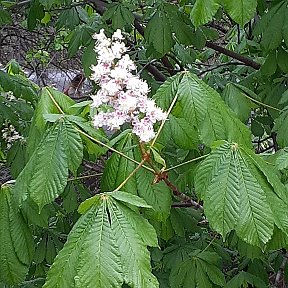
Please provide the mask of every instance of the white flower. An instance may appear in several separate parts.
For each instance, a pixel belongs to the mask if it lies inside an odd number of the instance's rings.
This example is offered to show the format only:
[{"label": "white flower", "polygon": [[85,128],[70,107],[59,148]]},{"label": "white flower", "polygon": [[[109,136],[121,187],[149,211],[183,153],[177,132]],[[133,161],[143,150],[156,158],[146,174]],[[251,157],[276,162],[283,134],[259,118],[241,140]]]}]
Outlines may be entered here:
[{"label": "white flower", "polygon": [[[161,108],[157,107],[155,101],[148,98],[149,88],[148,84],[137,76],[132,74],[132,71],[136,70],[136,66],[127,54],[124,54],[127,50],[123,42],[123,35],[119,29],[112,35],[112,40],[106,37],[102,29],[99,34],[93,36],[97,40],[95,50],[98,54],[97,65],[91,67],[92,72],[91,76],[91,80],[95,81],[100,87],[99,91],[91,97],[93,101],[91,106],[97,108],[99,112],[93,117],[93,123],[96,128],[105,126],[109,129],[119,129],[125,123],[130,122],[133,128],[132,130],[139,138],[143,142],[148,142],[154,138],[155,134],[153,124],[159,121],[166,119],[166,114]],[[109,112],[101,111],[103,104]]]},{"label": "white flower", "polygon": [[112,40],[123,40],[124,38],[120,29],[118,29],[113,33],[112,37]]},{"label": "white flower", "polygon": [[123,53],[125,53],[127,50],[127,48],[126,48],[124,43],[120,42],[116,42],[111,45],[111,50],[114,55],[114,58],[120,59]]}]

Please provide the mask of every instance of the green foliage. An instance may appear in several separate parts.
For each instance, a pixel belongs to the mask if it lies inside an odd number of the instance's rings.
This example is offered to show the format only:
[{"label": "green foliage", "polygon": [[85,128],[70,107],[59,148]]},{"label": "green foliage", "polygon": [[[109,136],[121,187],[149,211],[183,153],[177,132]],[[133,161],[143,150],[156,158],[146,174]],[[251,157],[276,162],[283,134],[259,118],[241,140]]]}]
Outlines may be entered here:
[{"label": "green foliage", "polygon": [[170,279],[171,287],[197,287],[201,288],[208,287],[212,287],[213,283],[221,287],[223,287],[225,283],[225,279],[223,274],[217,266],[220,259],[216,253],[196,250],[195,252],[191,253],[190,257],[185,261],[181,262],[173,267],[172,271],[170,275]]},{"label": "green foliage", "polygon": [[58,196],[62,193],[66,185],[68,176],[68,168],[75,174],[82,160],[83,152],[82,153],[83,147],[79,134],[68,120],[60,118],[45,134],[25,167],[18,177],[15,186],[15,192],[18,203],[25,201],[28,194],[39,206],[40,210],[47,204],[54,200]]},{"label": "green foliage", "polygon": [[20,283],[24,280],[32,260],[32,258],[34,251],[33,238],[30,229],[19,212],[13,198],[13,187],[7,184],[1,186],[0,193],[0,224],[2,231],[0,234],[1,245],[0,256],[0,266],[1,270],[0,277],[0,281],[5,283],[8,285],[12,285]]},{"label": "green foliage", "polygon": [[[285,251],[288,247],[288,224],[287,169],[288,165],[287,110],[288,99],[287,80],[288,64],[287,60],[288,44],[287,0],[267,1],[262,0],[126,1],[95,1],[88,3],[66,0],[37,0],[21,3],[0,0],[0,37],[1,46],[9,45],[9,30],[33,31],[40,49],[51,56],[57,46],[63,54],[82,64],[86,78],[91,74],[91,66],[97,63],[94,34],[104,29],[106,35],[112,35],[119,27],[123,32],[130,57],[135,62],[138,75],[147,81],[150,88],[150,97],[168,114],[165,122],[156,124],[157,139],[148,143],[139,142],[128,123],[119,130],[95,129],[92,125],[93,116],[99,111],[86,97],[97,95],[99,82],[92,86],[75,100],[51,87],[40,88],[29,80],[19,64],[13,59],[0,68],[0,179],[1,183],[0,196],[0,287],[107,287],[252,287],[285,286]],[[25,67],[40,59],[30,51],[24,63]],[[47,69],[54,60],[40,63]],[[6,167],[10,173],[6,176]]]},{"label": "green foliage", "polygon": [[115,198],[112,194],[103,194],[94,199],[92,205],[89,209],[79,220],[75,225],[69,235],[68,240],[63,249],[57,257],[48,274],[47,283],[42,287],[121,287],[124,282],[134,287],[158,287],[158,283],[155,277],[150,273],[149,253],[145,246],[157,246],[157,240],[155,232],[149,223],[136,211],[131,209],[127,204],[133,204],[137,206],[143,206],[143,200],[139,199],[133,196],[134,201],[131,203],[131,200],[127,203],[125,199],[132,199],[127,195],[115,192]]}]

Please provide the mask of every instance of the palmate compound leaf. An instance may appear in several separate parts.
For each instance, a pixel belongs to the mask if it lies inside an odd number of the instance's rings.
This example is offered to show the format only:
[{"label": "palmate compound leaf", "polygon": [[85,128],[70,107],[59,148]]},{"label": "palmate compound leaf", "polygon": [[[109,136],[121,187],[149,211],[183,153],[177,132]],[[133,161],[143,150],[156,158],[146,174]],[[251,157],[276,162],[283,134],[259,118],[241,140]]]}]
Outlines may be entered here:
[{"label": "palmate compound leaf", "polygon": [[67,183],[68,173],[68,167],[74,172],[78,167],[82,159],[83,152],[83,146],[79,134],[66,119],[61,118],[49,129],[47,130],[38,146],[28,162],[16,180],[14,191],[19,206],[26,199],[28,194],[29,194],[32,200],[37,203],[40,209],[45,205],[51,202],[62,193]]},{"label": "palmate compound leaf", "polygon": [[239,238],[250,244],[261,247],[268,242],[273,233],[274,224],[285,233],[287,234],[288,230],[287,211],[287,199],[284,186],[273,172],[261,158],[253,153],[248,149],[235,144],[231,144],[226,142],[214,151],[200,165],[195,178],[195,188],[204,200],[204,205],[205,213],[212,227],[224,237],[232,230],[235,230]]},{"label": "palmate compound leaf", "polygon": [[216,253],[212,252],[195,250],[189,258],[175,265],[173,265],[170,276],[170,284],[172,288],[176,288],[180,287],[187,288],[205,288],[214,287],[213,283],[221,287],[225,286],[225,280],[224,275],[219,268],[218,262],[220,261],[219,257]]},{"label": "palmate compound leaf", "polygon": [[30,266],[34,251],[33,238],[31,233],[16,205],[12,196],[12,187],[6,184],[3,184],[0,189],[0,228],[1,226],[0,241],[1,245],[0,252],[0,282],[3,282],[9,285],[17,284],[24,280]]},{"label": "palmate compound leaf", "polygon": [[[147,207],[143,200],[136,196],[123,192],[113,192],[95,196],[82,203],[79,209],[80,212],[87,211],[80,218],[71,231],[64,247],[57,256],[48,274],[47,280],[43,288],[91,288],[122,287],[123,282],[134,288],[159,287],[157,280],[151,272],[150,260],[149,253],[146,246],[158,247],[156,233],[152,226],[134,209],[129,208],[126,204],[134,204],[141,207]],[[115,198],[121,199],[120,201]]]},{"label": "palmate compound leaf", "polygon": [[[171,193],[168,187],[162,182],[154,184],[153,185],[154,175],[141,167],[134,176],[132,176],[126,184],[122,187],[122,191],[128,192],[132,194],[136,194],[145,200],[148,204],[152,206],[153,210],[145,211],[147,218],[153,218],[159,221],[164,221],[168,218],[172,201],[171,197]],[[101,190],[104,191],[116,189],[130,174],[138,165],[116,153],[113,153],[107,162],[105,168],[101,181]],[[131,133],[128,133],[119,143],[115,148],[140,163],[141,159],[140,152],[137,146],[133,141],[133,137]]]},{"label": "palmate compound leaf", "polygon": [[[243,144],[249,147],[251,146],[251,137],[249,129],[242,123],[223,101],[219,94],[196,76],[189,72],[185,72],[175,76],[168,80],[161,86],[153,97],[158,105],[163,109],[167,110],[171,103],[173,98],[177,95],[177,100],[171,114],[176,117],[187,120],[187,125],[196,127],[200,135],[200,140],[209,146],[215,141],[223,139]],[[168,129],[165,126],[163,130]],[[168,122],[166,126],[169,126]]]}]

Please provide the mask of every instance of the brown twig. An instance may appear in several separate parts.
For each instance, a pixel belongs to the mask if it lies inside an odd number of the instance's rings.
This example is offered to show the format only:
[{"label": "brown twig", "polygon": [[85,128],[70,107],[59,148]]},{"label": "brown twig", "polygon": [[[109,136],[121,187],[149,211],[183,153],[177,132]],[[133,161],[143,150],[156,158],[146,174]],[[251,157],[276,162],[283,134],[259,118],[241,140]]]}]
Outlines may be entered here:
[{"label": "brown twig", "polygon": [[273,284],[272,288],[276,288],[280,287],[280,282],[282,278],[286,264],[288,260],[288,251],[286,251],[286,253],[282,256],[284,257],[282,262],[277,273],[275,277],[274,286]]},{"label": "brown twig", "polygon": [[206,42],[206,47],[210,48],[221,53],[239,61],[243,63],[247,66],[249,66],[257,70],[259,70],[261,66],[260,64],[247,57],[230,50],[227,49],[209,41]]}]

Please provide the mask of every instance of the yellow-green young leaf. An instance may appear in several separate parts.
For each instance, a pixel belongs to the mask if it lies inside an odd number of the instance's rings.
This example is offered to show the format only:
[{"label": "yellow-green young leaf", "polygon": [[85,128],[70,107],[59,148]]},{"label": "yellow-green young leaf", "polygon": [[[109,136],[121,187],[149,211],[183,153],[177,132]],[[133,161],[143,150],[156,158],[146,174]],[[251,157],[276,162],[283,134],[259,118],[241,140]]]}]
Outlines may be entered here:
[{"label": "yellow-green young leaf", "polygon": [[69,234],[67,241],[63,248],[57,256],[48,273],[47,280],[43,288],[69,288],[73,287],[84,288],[103,288],[110,287],[121,288],[124,282],[133,287],[145,288],[148,287],[159,287],[157,280],[151,272],[150,259],[146,245],[157,246],[157,239],[155,231],[149,223],[137,212],[129,208],[108,194],[102,194],[99,199],[100,200],[96,205],[92,205],[86,214],[82,215]]},{"label": "yellow-green young leaf", "polygon": [[194,25],[197,27],[205,24],[212,20],[213,17],[219,8],[220,6],[218,2],[220,1],[218,0],[196,0],[196,1],[191,11],[190,17]]},{"label": "yellow-green young leaf", "polygon": [[[261,246],[269,241],[273,233],[274,222],[281,229],[285,230],[287,221],[283,221],[286,213],[281,217],[272,207],[276,202],[278,196],[273,191],[277,186],[281,187],[273,175],[273,170],[269,174],[262,165],[260,161],[255,160],[254,156],[246,149],[239,148],[237,144],[225,143],[210,154],[200,165],[195,178],[195,188],[198,189],[204,200],[204,205],[205,213],[211,226],[224,237],[231,231],[235,230],[239,238],[252,245]],[[276,208],[283,212],[287,206],[284,201],[281,205],[280,200]],[[274,204],[271,203],[272,199]]]},{"label": "yellow-green young leaf", "polygon": [[250,19],[252,19],[256,12],[257,2],[257,0],[224,0],[223,2],[226,11],[232,19],[243,27]]},{"label": "yellow-green young leaf", "polygon": [[0,282],[3,282],[8,285],[18,284],[24,280],[30,266],[34,251],[33,237],[28,227],[14,202],[12,191],[12,187],[4,184],[0,189],[0,225],[1,229],[0,238],[1,245],[0,254]]}]

